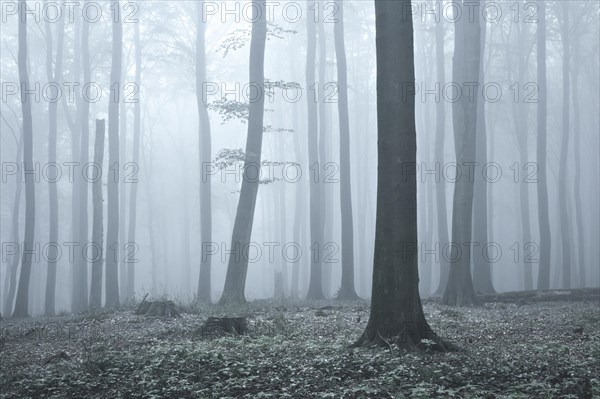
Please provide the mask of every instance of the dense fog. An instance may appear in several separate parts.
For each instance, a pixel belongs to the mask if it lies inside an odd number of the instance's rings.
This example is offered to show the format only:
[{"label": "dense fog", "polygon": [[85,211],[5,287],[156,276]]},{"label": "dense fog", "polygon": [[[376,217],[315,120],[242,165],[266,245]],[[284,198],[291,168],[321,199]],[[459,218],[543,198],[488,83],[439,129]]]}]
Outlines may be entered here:
[{"label": "dense fog", "polygon": [[[1,241],[0,296],[2,316],[76,313],[153,298],[167,298],[179,304],[200,300],[220,301],[228,277],[231,301],[271,298],[371,298],[379,186],[394,187],[409,178],[417,181],[419,295],[423,298],[444,295],[451,265],[457,255],[471,263],[473,291],[478,294],[537,289],[599,287],[599,251],[599,6],[597,1],[421,1],[405,2],[400,17],[413,19],[415,82],[392,87],[400,104],[414,98],[416,108],[417,163],[398,162],[388,181],[378,181],[378,156],[387,143],[378,136],[377,34],[374,2],[360,0],[300,2],[193,1],[177,2],[152,1],[86,2],[26,1],[26,36],[19,38],[19,9],[25,2],[2,1],[1,20]],[[468,219],[453,220],[453,209],[468,197],[454,197],[455,187],[469,181],[472,192],[472,226],[466,226]],[[457,21],[479,22],[477,30],[466,28],[461,40],[455,40]],[[475,105],[457,120],[456,104]],[[30,104],[31,122],[25,122],[26,104]],[[468,62],[479,55],[479,71]],[[29,257],[30,276],[23,271]],[[480,43],[478,53],[469,39]],[[469,129],[477,135],[464,140]],[[19,301],[26,307],[16,313]]]}]

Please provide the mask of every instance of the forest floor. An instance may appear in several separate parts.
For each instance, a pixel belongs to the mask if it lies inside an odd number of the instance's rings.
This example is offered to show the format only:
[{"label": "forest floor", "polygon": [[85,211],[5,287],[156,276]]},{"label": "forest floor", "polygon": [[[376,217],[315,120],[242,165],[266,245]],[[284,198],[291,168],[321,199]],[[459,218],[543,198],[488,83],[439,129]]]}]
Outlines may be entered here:
[{"label": "forest floor", "polygon": [[[480,397],[487,398],[553,397],[576,398],[600,397],[600,311],[598,300],[505,303],[495,302],[478,307],[450,308],[429,300],[423,304],[426,316],[433,330],[460,347],[459,351],[447,353],[405,352],[393,347],[352,349],[348,347],[361,334],[368,319],[369,305],[366,301],[354,302],[254,301],[242,308],[204,307],[181,307],[182,317],[169,319],[136,315],[133,308],[90,315],[46,317],[2,321],[0,332],[0,398],[31,397],[118,398],[124,397],[265,398],[269,397],[318,398]],[[201,334],[200,325],[210,315],[242,315],[248,317],[249,335],[208,337]]]}]

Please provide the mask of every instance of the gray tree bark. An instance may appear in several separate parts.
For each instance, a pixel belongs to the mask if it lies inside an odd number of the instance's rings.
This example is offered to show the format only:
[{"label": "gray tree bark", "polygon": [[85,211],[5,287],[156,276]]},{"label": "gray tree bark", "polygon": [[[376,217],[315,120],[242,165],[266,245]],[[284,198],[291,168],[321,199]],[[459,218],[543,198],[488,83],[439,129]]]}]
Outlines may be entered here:
[{"label": "gray tree bark", "polygon": [[[103,196],[102,189],[103,185],[102,174],[92,183],[92,204],[93,210],[92,233],[92,242],[98,253],[93,254],[92,259],[92,273],[89,304],[92,311],[100,310],[101,306],[103,267],[104,258],[103,243]],[[105,124],[104,120],[97,119],[96,124],[94,158],[94,164],[102,168],[104,156]]]},{"label": "gray tree bark", "polygon": [[[128,238],[127,242],[128,248],[137,248],[136,239],[137,215],[137,204],[138,182],[131,182],[130,193],[128,232]],[[137,167],[139,163],[141,124],[141,107],[139,95],[135,100],[134,107],[134,122],[133,131],[134,129],[132,162]],[[141,49],[139,23],[136,23],[134,29],[135,61],[136,68],[135,75],[135,86],[139,93],[141,81]],[[135,294],[135,263],[134,259],[130,259],[129,253],[126,254],[127,276],[127,280],[126,299],[134,298]]]},{"label": "gray tree bark", "polygon": [[[457,164],[463,169],[463,173],[456,179],[453,202],[452,225],[452,240],[450,252],[450,272],[447,286],[442,299],[443,304],[458,306],[473,304],[478,302],[474,291],[471,274],[471,250],[469,243],[472,238],[472,224],[474,189],[474,181],[468,174],[469,165],[474,163],[476,158],[477,122],[478,95],[470,96],[466,82],[478,82],[480,69],[480,22],[479,18],[470,19],[466,17],[458,19],[455,23],[455,46],[453,64],[453,80],[462,87],[463,92],[460,100],[453,104],[453,118],[456,158]],[[455,0],[456,8],[467,9],[462,2]]]},{"label": "gray tree bark", "polygon": [[253,92],[250,96],[248,127],[242,185],[232,236],[231,248],[235,253],[230,255],[223,294],[219,302],[223,304],[245,302],[245,286],[248,264],[248,257],[244,255],[244,248],[248,247],[250,242],[257,195],[259,184],[258,170],[260,169],[263,131],[264,111],[264,58],[267,28],[266,19],[266,4],[264,0],[259,0],[252,8],[252,28],[250,50],[249,71],[250,83]]},{"label": "gray tree bark", "polygon": [[198,3],[198,16],[196,38],[196,89],[199,120],[200,172],[201,170],[200,193],[200,203],[201,257],[200,273],[199,277],[197,299],[206,303],[211,301],[211,268],[212,258],[207,249],[212,240],[212,214],[211,191],[211,182],[210,175],[205,174],[205,167],[209,167],[211,160],[211,133],[210,122],[206,103],[204,97],[203,85],[206,80],[205,28],[202,13],[202,2]]},{"label": "gray tree bark", "polygon": [[111,86],[111,97],[109,101],[108,120],[109,156],[109,171],[107,185],[107,226],[106,255],[106,281],[105,304],[106,308],[113,308],[119,306],[119,292],[118,269],[120,249],[119,236],[119,178],[119,173],[121,169],[119,157],[119,105],[121,90],[122,44],[122,27],[119,2],[115,1],[111,5],[112,10],[120,16],[112,19],[112,61],[110,78]]},{"label": "gray tree bark", "polygon": [[538,204],[538,213],[540,240],[540,259],[537,286],[538,290],[546,290],[550,288],[551,240],[551,235],[549,219],[549,213],[547,179],[547,99],[546,56],[546,4],[545,0],[540,0],[538,3],[537,46],[537,80],[539,91],[539,100],[537,106],[537,143],[536,148],[537,154],[538,176],[537,192]]},{"label": "gray tree bark", "polygon": [[[25,196],[26,200],[25,209],[25,234],[21,268],[15,306],[12,317],[28,317],[28,312],[29,282],[31,273],[32,253],[27,252],[33,250],[34,238],[35,216],[35,196],[34,175],[30,173],[26,173],[25,178]],[[31,90],[27,68],[27,27],[26,22],[27,18],[26,5],[26,0],[19,0],[19,13],[20,19],[18,25],[18,65],[20,85],[28,90]],[[33,132],[31,108],[31,101],[22,89],[21,94],[23,133],[24,169],[31,171],[34,169],[33,160]]]},{"label": "gray tree bark", "polygon": [[347,72],[347,66],[344,36],[344,6],[342,0],[336,0],[338,12],[336,17],[337,21],[334,26],[334,35],[338,85],[338,104],[340,139],[340,197],[342,248],[342,279],[338,299],[349,300],[359,299],[355,290],[354,277],[354,248],[352,202],[351,179],[350,146],[350,135],[348,101]]}]

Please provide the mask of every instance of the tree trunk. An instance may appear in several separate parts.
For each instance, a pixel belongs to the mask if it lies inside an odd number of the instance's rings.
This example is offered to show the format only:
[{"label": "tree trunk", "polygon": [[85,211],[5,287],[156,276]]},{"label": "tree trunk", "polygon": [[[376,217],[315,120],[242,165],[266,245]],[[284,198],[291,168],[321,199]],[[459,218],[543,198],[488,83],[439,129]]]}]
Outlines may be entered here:
[{"label": "tree trunk", "polygon": [[[448,305],[467,305],[477,303],[477,299],[473,288],[470,263],[471,259],[471,246],[462,244],[471,242],[474,189],[474,182],[467,174],[469,166],[476,160],[477,118],[478,95],[470,98],[465,82],[478,82],[480,69],[480,18],[474,18],[472,22],[462,18],[455,23],[455,46],[453,64],[454,81],[462,87],[463,93],[459,101],[453,103],[453,117],[456,157],[456,162],[463,170],[462,175],[457,176],[453,201],[452,228],[452,240],[450,252],[450,272],[447,286],[441,302]],[[461,8],[463,4],[453,1],[457,8]]]},{"label": "tree trunk", "polygon": [[[479,244],[476,248],[473,255],[473,281],[476,292],[481,293],[496,293],[492,282],[491,267],[488,256],[485,251],[489,242],[488,235],[487,182],[480,173],[475,179],[474,196],[473,233],[473,241]],[[487,165],[487,135],[486,122],[485,101],[478,101],[477,108],[477,117],[476,161],[481,166]],[[481,33],[481,44],[479,74],[479,81],[481,85],[485,84],[485,76],[483,59],[485,54],[486,34],[486,21],[482,18],[480,19]]]},{"label": "tree trunk", "polygon": [[267,28],[265,13],[266,9],[265,1],[261,0],[252,7],[252,28],[249,67],[250,84],[255,94],[251,95],[249,108],[248,129],[242,186],[233,230],[231,247],[234,253],[230,255],[223,294],[220,300],[220,304],[245,302],[245,286],[248,264],[248,257],[243,254],[244,248],[248,248],[250,242],[257,195],[259,184],[258,176],[254,176],[252,170],[260,168],[263,131],[264,109],[264,58]]},{"label": "tree trunk", "polygon": [[[131,183],[130,194],[128,233],[127,248],[137,248],[136,237],[137,211],[137,202],[138,182],[136,181]],[[134,107],[134,125],[133,150],[132,161],[136,168],[139,164],[141,125],[141,108],[139,94],[135,100]],[[135,266],[136,260],[130,258],[128,250],[126,254],[127,276],[127,287],[126,291],[127,299],[131,299],[135,297]],[[135,24],[134,31],[136,72],[135,73],[135,87],[139,89],[141,82],[141,49],[139,28],[139,24]]]},{"label": "tree trunk", "polygon": [[562,257],[562,288],[571,288],[571,259],[569,215],[567,200],[568,191],[567,182],[568,154],[570,122],[570,79],[569,75],[570,59],[570,40],[569,3],[562,3],[563,13],[563,17],[561,35],[563,46],[563,58],[562,62],[563,74],[563,116],[562,137],[560,158],[559,181],[559,196]]},{"label": "tree trunk", "polygon": [[[92,185],[93,218],[92,225],[92,243],[95,250],[99,251],[91,256],[92,262],[92,278],[90,292],[90,309],[93,311],[99,310],[101,306],[102,289],[103,259],[104,253],[102,244],[103,242],[103,195],[102,190],[103,186],[102,175],[99,175]],[[103,165],[105,133],[105,120],[96,119],[96,123],[94,161],[94,165]]]},{"label": "tree trunk", "polygon": [[[72,206],[71,215],[72,241],[81,244],[77,249],[76,256],[72,265],[72,278],[71,309],[72,313],[78,313],[86,311],[88,307],[87,276],[87,267],[82,266],[86,261],[82,251],[81,233],[81,196],[82,186],[85,181],[80,175],[79,178],[74,179],[72,190]],[[72,161],[81,163],[80,155],[81,151],[81,138],[83,126],[83,122],[84,108],[87,106],[86,101],[81,98],[80,94],[76,90],[75,97],[75,120],[71,121],[67,108],[66,95],[64,98],[65,115],[69,122],[72,138]],[[81,64],[83,48],[83,31],[81,27],[82,22],[80,17],[76,14],[74,18],[74,46],[73,77],[74,81],[79,82],[81,77]]]},{"label": "tree trunk", "polygon": [[[88,244],[89,231],[88,212],[88,204],[89,182],[81,176],[79,186],[79,209],[78,207],[79,215],[78,220],[79,226],[78,233],[80,242],[83,246]],[[89,162],[89,123],[90,101],[85,98],[81,102],[80,114],[81,130],[79,160],[83,166]],[[90,27],[89,22],[84,18],[82,22],[82,30],[81,47],[83,76],[84,84],[89,84],[91,81],[91,72],[89,42],[89,35]],[[81,295],[79,299],[79,311],[87,310],[88,306],[88,265],[89,253],[77,258],[79,262],[76,266],[79,270],[80,280],[79,287]],[[101,236],[98,242],[92,240],[92,246],[96,243],[102,246],[103,239]]]},{"label": "tree trunk", "polygon": [[[6,316],[11,315],[13,308],[14,299],[16,288],[16,279],[19,262],[21,258],[21,250],[19,247],[16,252],[11,258],[10,267],[7,273],[5,284],[5,294],[2,313]],[[19,225],[20,207],[22,187],[22,179],[18,177],[15,181],[16,187],[13,205],[11,234],[13,243],[20,243]],[[17,165],[21,165],[23,156],[23,135],[22,128],[19,126],[19,137],[17,147],[17,157],[16,161]]]},{"label": "tree trunk", "polygon": [[[418,291],[417,216],[417,179],[415,173],[404,174],[407,170],[416,169],[416,152],[415,101],[414,90],[405,90],[414,86],[415,81],[412,18],[405,18],[404,10],[411,6],[409,0],[395,1],[375,0],[376,20],[378,139],[378,174],[376,230],[371,309],[367,327],[355,345],[375,344],[386,345],[397,336],[399,346],[412,347],[423,347],[423,338],[435,341],[434,349],[442,349],[446,347],[431,329],[425,319]],[[399,102],[398,91],[401,87],[403,91]]]},{"label": "tree trunk", "polygon": [[[449,243],[447,207],[446,196],[445,178],[441,178],[436,186],[437,219],[438,237],[438,241],[441,248]],[[446,131],[445,127],[446,119],[446,101],[438,101],[436,105],[436,125],[435,148],[435,161],[444,167],[444,142]],[[444,34],[445,32],[443,19],[436,23],[436,39],[437,81],[442,87],[446,84],[445,69]],[[450,270],[449,263],[445,256],[441,256],[439,265],[440,269],[440,277],[438,287],[432,296],[442,296],[446,287]]]},{"label": "tree trunk", "polygon": [[[303,178],[295,184],[295,202],[294,215],[293,238],[294,243],[302,248],[302,232],[306,214],[305,209],[305,195],[306,191],[304,185],[304,180]],[[306,165],[300,146],[298,115],[298,105],[294,104],[292,119],[293,121],[293,139],[296,162],[300,165],[301,171]],[[292,268],[291,290],[290,295],[295,298],[300,297],[300,269],[305,264],[303,256],[299,254],[299,258],[295,259]]]},{"label": "tree trunk", "polygon": [[577,262],[579,266],[579,287],[583,289],[586,285],[586,280],[585,243],[586,238],[583,229],[582,203],[581,196],[581,168],[582,162],[580,138],[580,116],[579,93],[579,88],[578,84],[580,63],[579,48],[580,40],[574,40],[574,57],[573,84],[573,101],[574,123],[575,170],[575,176],[574,191],[577,237]]},{"label": "tree trunk", "polygon": [[354,282],[354,250],[352,200],[350,164],[350,136],[348,102],[347,73],[347,65],[344,38],[344,15],[343,0],[336,0],[338,12],[336,17],[337,21],[334,25],[334,35],[338,85],[338,104],[340,139],[340,197],[342,248],[342,279],[338,299],[349,300],[357,299]]},{"label": "tree trunk", "polygon": [[[317,117],[317,106],[318,96],[307,95],[307,105],[308,153],[310,173],[310,237],[311,251],[310,255],[311,261],[310,276],[307,299],[323,299],[322,280],[322,260],[319,249],[323,244],[323,224],[321,211],[322,199],[322,186],[319,174],[321,165],[319,163],[319,146],[318,139],[319,135]],[[307,47],[306,70],[306,83],[308,91],[319,92],[315,81],[316,35],[316,25],[312,16],[308,16],[311,10],[307,10]],[[315,245],[317,250],[315,255]]]},{"label": "tree trunk", "polygon": [[547,178],[547,105],[546,50],[546,1],[538,1],[537,48],[537,80],[539,91],[539,99],[537,107],[537,154],[538,176],[537,192],[538,202],[538,213],[540,240],[540,259],[537,286],[538,290],[550,289],[551,241],[551,235],[549,217]]},{"label": "tree trunk", "polygon": [[[25,195],[26,199],[25,212],[25,235],[21,269],[13,317],[28,317],[28,306],[29,286],[31,271],[32,254],[34,241],[35,211],[35,198],[34,175],[31,173],[25,173]],[[20,20],[18,26],[18,42],[19,46],[18,55],[18,64],[20,85],[30,91],[29,78],[27,68],[27,28],[26,21],[27,17],[26,0],[19,0],[19,10]],[[26,171],[32,171],[34,166],[33,163],[33,133],[31,107],[31,99],[25,94],[25,90],[21,90],[21,96],[23,123],[23,137],[24,167]]]},{"label": "tree trunk", "polygon": [[118,258],[120,253],[119,246],[119,173],[120,168],[119,159],[119,103],[121,91],[120,83],[122,60],[122,27],[119,2],[115,1],[111,6],[115,13],[119,13],[119,17],[112,21],[112,61],[110,78],[111,84],[111,97],[109,101],[108,123],[109,153],[109,170],[107,186],[107,231],[106,254],[106,278],[105,307],[110,308],[119,306]]},{"label": "tree trunk", "polygon": [[[62,74],[64,31],[64,17],[59,20],[57,27],[57,47],[54,70],[52,65],[53,63],[52,32],[50,22],[47,20],[45,24],[47,55],[46,56],[46,69],[48,81],[58,85],[62,84]],[[49,253],[48,258],[48,264],[45,294],[45,315],[54,315],[55,311],[56,271],[56,264],[58,253]],[[54,244],[58,243],[58,196],[56,179],[49,178],[49,243]],[[58,103],[55,101],[49,101],[49,132],[48,161],[49,165],[56,164],[57,146],[57,109]]]},{"label": "tree trunk", "polygon": [[[126,292],[128,283],[127,280],[127,266],[125,263],[126,252],[125,248],[126,228],[127,223],[126,207],[127,203],[126,198],[127,191],[124,177],[120,176],[121,171],[125,171],[127,162],[126,152],[127,146],[127,117],[128,111],[124,99],[120,98],[119,108],[120,106],[119,117],[120,126],[119,129],[119,179],[119,232],[118,237],[120,237],[121,242],[118,243],[118,247],[115,252],[118,256],[118,266],[120,297],[124,302],[129,299]],[[121,83],[126,82],[127,76],[126,70],[128,66],[126,60],[122,68],[122,72]],[[121,93],[125,93],[121,87]]]},{"label": "tree trunk", "polygon": [[212,214],[211,191],[211,182],[210,175],[205,174],[206,168],[210,166],[211,158],[211,129],[206,100],[204,97],[203,85],[206,80],[205,25],[202,14],[203,7],[201,1],[198,4],[198,17],[196,39],[196,89],[199,120],[200,169],[201,173],[200,190],[200,202],[201,257],[200,273],[199,277],[197,299],[203,302],[211,302],[211,271],[212,257],[208,250],[212,240]]}]

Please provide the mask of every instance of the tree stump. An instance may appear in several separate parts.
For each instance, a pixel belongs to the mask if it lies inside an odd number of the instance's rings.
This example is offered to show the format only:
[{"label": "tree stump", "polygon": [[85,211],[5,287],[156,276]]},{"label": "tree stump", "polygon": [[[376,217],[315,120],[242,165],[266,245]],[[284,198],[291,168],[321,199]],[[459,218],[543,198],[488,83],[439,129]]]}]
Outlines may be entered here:
[{"label": "tree stump", "polygon": [[170,301],[145,301],[145,297],[136,311],[136,314],[140,315],[160,317],[179,317],[180,315],[175,306],[174,302]]},{"label": "tree stump", "polygon": [[201,335],[219,335],[228,334],[243,335],[248,332],[248,324],[245,317],[209,317],[201,327]]}]

